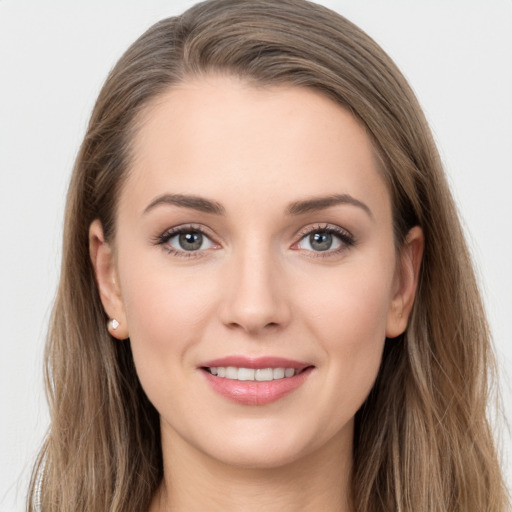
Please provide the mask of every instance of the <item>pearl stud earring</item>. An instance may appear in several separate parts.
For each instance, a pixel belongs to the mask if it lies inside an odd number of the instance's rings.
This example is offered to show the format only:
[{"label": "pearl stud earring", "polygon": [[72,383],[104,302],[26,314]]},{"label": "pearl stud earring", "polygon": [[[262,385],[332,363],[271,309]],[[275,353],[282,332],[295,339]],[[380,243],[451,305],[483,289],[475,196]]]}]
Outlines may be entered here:
[{"label": "pearl stud earring", "polygon": [[119,324],[119,322],[115,319],[110,319],[108,323],[108,328],[112,330],[116,330],[118,328]]}]

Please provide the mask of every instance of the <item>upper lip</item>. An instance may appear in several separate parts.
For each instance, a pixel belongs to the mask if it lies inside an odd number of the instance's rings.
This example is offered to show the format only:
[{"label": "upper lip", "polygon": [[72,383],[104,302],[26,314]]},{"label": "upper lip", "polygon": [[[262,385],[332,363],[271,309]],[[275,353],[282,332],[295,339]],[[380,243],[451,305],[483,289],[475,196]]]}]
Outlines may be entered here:
[{"label": "upper lip", "polygon": [[259,368],[292,368],[298,370],[302,370],[312,365],[309,363],[302,362],[295,360],[279,357],[272,356],[254,357],[256,358],[251,357],[236,355],[219,358],[207,361],[201,364],[200,367],[232,367],[258,369]]}]

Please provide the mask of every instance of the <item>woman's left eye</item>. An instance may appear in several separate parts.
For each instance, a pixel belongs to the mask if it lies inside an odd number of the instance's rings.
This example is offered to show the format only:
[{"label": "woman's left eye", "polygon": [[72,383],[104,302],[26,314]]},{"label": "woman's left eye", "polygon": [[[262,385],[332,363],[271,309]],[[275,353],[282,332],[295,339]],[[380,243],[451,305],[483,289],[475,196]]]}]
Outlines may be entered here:
[{"label": "woman's left eye", "polygon": [[319,252],[336,252],[344,247],[353,245],[354,241],[352,236],[347,232],[331,228],[314,229],[303,236],[296,245],[297,249]]}]

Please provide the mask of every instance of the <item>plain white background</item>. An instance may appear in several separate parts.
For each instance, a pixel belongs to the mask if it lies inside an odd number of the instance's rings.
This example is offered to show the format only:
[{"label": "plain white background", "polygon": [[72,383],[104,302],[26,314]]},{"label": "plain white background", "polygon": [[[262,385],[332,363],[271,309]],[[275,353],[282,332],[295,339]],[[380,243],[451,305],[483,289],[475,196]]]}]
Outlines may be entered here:
[{"label": "plain white background", "polygon": [[[194,1],[146,0],[91,0],[87,2],[0,0],[0,512],[22,512],[28,476],[48,422],[42,375],[42,357],[45,332],[58,277],[64,199],[71,168],[94,101],[109,70],[131,42],[155,21],[181,12]],[[327,0],[321,2],[349,18],[375,38],[400,66],[414,88],[433,128],[467,231],[486,302],[502,372],[503,397],[509,421],[512,416],[512,393],[506,375],[512,367],[512,0],[429,0],[411,2],[407,0]],[[512,459],[504,462],[509,485],[512,481]],[[505,438],[503,453],[512,453],[510,439]]]}]

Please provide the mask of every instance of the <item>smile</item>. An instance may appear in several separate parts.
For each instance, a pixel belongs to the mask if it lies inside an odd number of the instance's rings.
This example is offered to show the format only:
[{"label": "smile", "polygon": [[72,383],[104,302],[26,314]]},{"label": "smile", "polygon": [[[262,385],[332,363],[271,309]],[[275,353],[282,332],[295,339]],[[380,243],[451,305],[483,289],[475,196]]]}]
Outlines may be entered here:
[{"label": "smile", "polygon": [[254,359],[241,356],[230,356],[203,363],[200,368],[209,386],[215,393],[230,401],[241,405],[262,406],[279,400],[302,387],[311,374],[315,367],[310,364],[277,357],[262,357]]},{"label": "smile", "polygon": [[286,368],[282,367],[274,368],[249,368],[229,366],[225,367],[219,366],[221,367],[210,367],[206,368],[212,375],[232,380],[245,381],[270,381],[293,377],[301,371],[293,368]]}]

